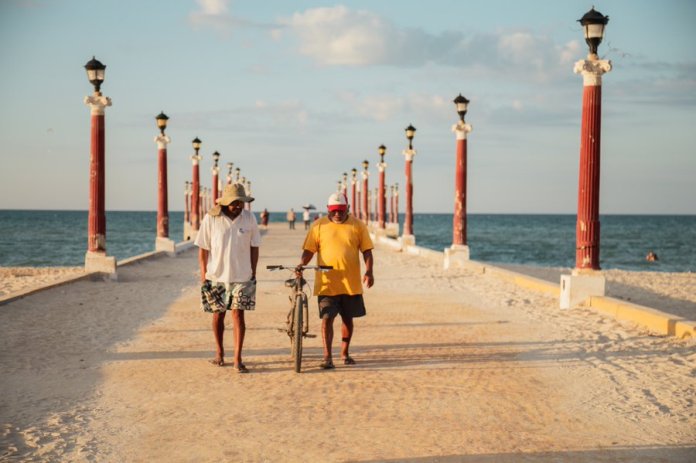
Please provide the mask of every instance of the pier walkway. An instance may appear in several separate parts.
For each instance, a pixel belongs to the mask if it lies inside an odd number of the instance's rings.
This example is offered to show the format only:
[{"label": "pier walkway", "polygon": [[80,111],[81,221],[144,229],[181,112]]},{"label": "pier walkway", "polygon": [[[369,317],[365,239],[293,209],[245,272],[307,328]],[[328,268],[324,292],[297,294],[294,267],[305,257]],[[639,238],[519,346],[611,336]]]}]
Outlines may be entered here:
[{"label": "pier walkway", "polygon": [[[119,268],[119,281],[80,281],[27,296],[4,305],[0,311],[1,340],[0,457],[3,461],[330,462],[404,461],[409,462],[509,462],[694,461],[696,457],[696,380],[696,352],[693,342],[653,336],[587,309],[559,311],[557,298],[466,269],[443,271],[441,262],[379,248],[375,249],[375,287],[365,292],[368,316],[357,320],[351,353],[358,364],[320,371],[321,337],[305,342],[305,370],[299,375],[292,372],[287,335],[276,331],[283,324],[288,305],[283,273],[265,271],[267,264],[296,264],[305,231],[287,230],[283,224],[273,224],[263,240],[258,276],[257,310],[246,315],[245,363],[252,372],[246,375],[208,363],[214,352],[209,316],[198,309],[197,255],[193,248],[174,258],[158,257]],[[320,334],[315,298],[310,301],[311,331]],[[229,325],[225,342],[231,361],[232,331]],[[334,353],[337,360],[340,329],[337,320]]]}]

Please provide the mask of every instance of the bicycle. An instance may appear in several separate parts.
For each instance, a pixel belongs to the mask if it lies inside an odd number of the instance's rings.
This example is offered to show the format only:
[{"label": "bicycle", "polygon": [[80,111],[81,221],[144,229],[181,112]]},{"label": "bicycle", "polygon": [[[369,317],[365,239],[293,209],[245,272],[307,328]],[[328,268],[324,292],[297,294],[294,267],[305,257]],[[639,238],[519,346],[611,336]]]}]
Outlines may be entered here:
[{"label": "bicycle", "polygon": [[302,344],[303,338],[308,337],[312,338],[317,336],[309,333],[308,312],[308,298],[303,287],[308,283],[302,276],[302,271],[311,269],[323,272],[333,269],[332,266],[307,265],[301,266],[268,265],[266,268],[271,271],[280,270],[289,270],[295,272],[295,276],[285,281],[285,286],[290,288],[290,309],[287,316],[285,329],[280,328],[279,331],[284,332],[289,336],[291,344],[291,356],[294,362],[294,370],[297,374],[301,371],[302,353]]}]

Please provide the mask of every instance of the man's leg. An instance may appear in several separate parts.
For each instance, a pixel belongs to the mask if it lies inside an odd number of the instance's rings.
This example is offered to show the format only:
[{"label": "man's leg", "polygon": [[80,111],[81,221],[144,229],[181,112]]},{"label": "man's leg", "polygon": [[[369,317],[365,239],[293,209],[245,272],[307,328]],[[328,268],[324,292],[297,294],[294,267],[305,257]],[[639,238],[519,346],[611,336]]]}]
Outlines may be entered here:
[{"label": "man's leg", "polygon": [[242,357],[242,351],[245,333],[245,327],[244,310],[234,309],[236,310],[232,310],[233,321],[234,341],[235,348],[234,357],[234,366],[239,369],[242,364],[243,366]]},{"label": "man's leg", "polygon": [[333,329],[333,323],[336,316],[325,315],[322,319],[322,337],[324,348],[324,365],[332,364],[332,353]]},{"label": "man's leg", "polygon": [[224,349],[223,345],[224,325],[224,321],[226,312],[215,312],[212,316],[212,327],[216,344],[216,357],[215,362],[221,365],[224,360]]},{"label": "man's leg", "polygon": [[342,316],[342,335],[341,354],[341,358],[347,363],[353,361],[349,354],[349,350],[350,342],[352,337],[354,326],[352,317]]}]

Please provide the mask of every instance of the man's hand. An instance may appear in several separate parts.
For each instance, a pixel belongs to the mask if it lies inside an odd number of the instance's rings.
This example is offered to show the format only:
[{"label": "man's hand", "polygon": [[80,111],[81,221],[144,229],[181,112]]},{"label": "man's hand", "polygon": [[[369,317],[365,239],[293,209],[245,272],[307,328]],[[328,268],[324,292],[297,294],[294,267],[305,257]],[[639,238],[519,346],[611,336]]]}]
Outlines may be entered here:
[{"label": "man's hand", "polygon": [[373,286],[374,282],[374,278],[372,272],[373,271],[366,271],[363,277],[363,282],[367,288],[371,288]]}]

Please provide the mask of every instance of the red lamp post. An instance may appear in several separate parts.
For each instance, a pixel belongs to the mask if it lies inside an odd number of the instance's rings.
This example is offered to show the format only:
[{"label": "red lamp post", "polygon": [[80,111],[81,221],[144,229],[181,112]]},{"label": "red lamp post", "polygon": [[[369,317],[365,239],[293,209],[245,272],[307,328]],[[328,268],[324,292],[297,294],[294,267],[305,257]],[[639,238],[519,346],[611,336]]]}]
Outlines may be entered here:
[{"label": "red lamp post", "polygon": [[232,182],[232,176],[233,164],[232,162],[228,162],[227,164],[228,172],[226,178],[226,182],[227,184],[231,184]]},{"label": "red lamp post", "polygon": [[169,239],[168,189],[167,174],[167,146],[171,140],[165,133],[169,117],[162,112],[156,117],[157,125],[161,133],[153,139],[157,143],[158,149],[158,198],[157,229],[156,242],[155,247],[157,251],[163,251],[168,252],[172,256],[175,252],[175,243]]},{"label": "red lamp post", "polygon": [[456,136],[455,188],[455,198],[453,222],[453,238],[451,247],[445,249],[444,267],[449,268],[456,261],[469,260],[469,248],[467,244],[467,213],[466,209],[467,171],[467,135],[473,128],[465,122],[465,116],[468,109],[469,100],[460,94],[454,100],[460,121],[451,128]]},{"label": "red lamp post", "polygon": [[574,72],[583,74],[583,94],[578,197],[578,207],[576,231],[576,269],[589,270],[599,270],[600,233],[599,208],[601,117],[601,93],[602,75],[612,69],[611,61],[600,60],[597,55],[597,47],[601,43],[605,26],[608,22],[609,18],[592,9],[579,20],[584,29],[586,41],[589,47],[588,59],[578,61],[575,65]]},{"label": "red lamp post", "polygon": [[91,120],[90,173],[88,225],[88,242],[85,260],[85,272],[99,272],[109,274],[114,280],[116,276],[116,262],[114,257],[106,256],[106,228],[105,203],[105,108],[111,106],[111,99],[102,95],[100,87],[104,80],[106,66],[93,57],[85,66],[88,78],[94,87],[94,93],[84,98],[84,103],[90,108]]},{"label": "red lamp post", "polygon": [[358,210],[357,197],[357,193],[356,189],[357,185],[357,169],[353,168],[351,171],[351,201],[353,214],[357,216]]},{"label": "red lamp post", "polygon": [[406,187],[405,210],[404,225],[402,237],[402,245],[415,245],[415,237],[413,233],[413,205],[412,207],[413,191],[412,168],[413,159],[416,153],[412,143],[417,129],[410,124],[405,130],[409,144],[408,149],[401,152],[405,157],[405,171]]},{"label": "red lamp post", "polygon": [[571,275],[561,275],[560,308],[567,309],[580,305],[592,296],[604,296],[606,280],[601,273],[599,261],[600,239],[599,204],[601,120],[601,95],[602,75],[612,70],[611,61],[598,59],[597,49],[603,38],[604,29],[609,19],[592,8],[580,20],[589,49],[588,58],[575,63],[574,72],[583,75],[583,92],[578,193],[578,208],[576,230],[576,265]]},{"label": "red lamp post", "polygon": [[384,156],[386,152],[386,148],[383,144],[378,147],[378,152],[380,156],[380,162],[378,163],[379,179],[378,208],[378,226],[381,230],[386,228],[385,220],[386,208],[385,172],[387,165],[384,161]]},{"label": "red lamp post", "polygon": [[362,193],[362,199],[363,203],[362,210],[362,218],[367,225],[369,222],[369,192],[368,183],[369,171],[368,173],[369,161],[365,159],[362,163],[363,170],[362,175],[363,184]]},{"label": "red lamp post", "polygon": [[191,199],[192,197],[191,206],[191,222],[192,232],[196,233],[200,227],[201,193],[199,173],[199,163],[202,158],[199,154],[201,144],[201,140],[197,137],[191,142],[195,152],[191,157],[192,163],[192,188]]},{"label": "red lamp post", "polygon": [[212,156],[214,163],[213,167],[211,168],[212,174],[212,201],[214,202],[218,198],[219,192],[218,188],[219,188],[218,180],[219,174],[219,168],[218,164],[220,156],[219,152],[215,151]]}]

